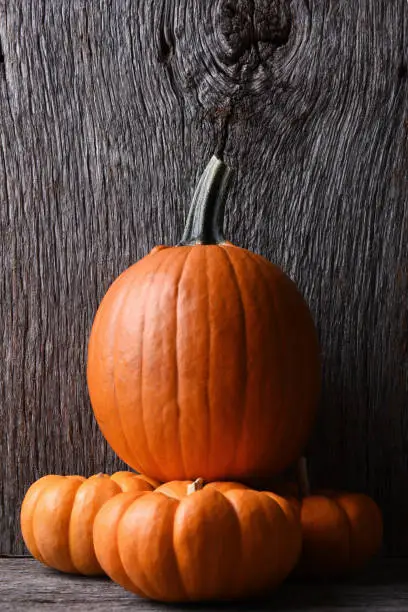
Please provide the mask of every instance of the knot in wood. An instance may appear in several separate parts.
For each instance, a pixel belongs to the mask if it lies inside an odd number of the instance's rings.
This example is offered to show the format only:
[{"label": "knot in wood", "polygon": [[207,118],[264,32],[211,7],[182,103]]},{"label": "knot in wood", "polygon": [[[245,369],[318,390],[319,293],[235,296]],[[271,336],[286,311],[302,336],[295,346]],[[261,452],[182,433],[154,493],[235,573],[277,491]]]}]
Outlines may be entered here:
[{"label": "knot in wood", "polygon": [[[174,4],[168,0],[163,0],[160,13],[160,26],[156,36],[158,47],[158,59],[166,68],[171,86],[178,96],[189,97],[191,109],[195,107],[207,117],[217,118],[229,116],[232,107],[237,108],[239,99],[244,115],[248,118],[249,108],[253,113],[255,101],[262,107],[266,103],[262,96],[269,96],[272,84],[276,85],[276,74],[285,74],[285,62],[289,56],[293,64],[294,52],[301,46],[303,25],[306,21],[303,0],[217,0],[194,3],[194,10],[174,11]],[[243,99],[248,101],[243,111]]]},{"label": "knot in wood", "polygon": [[276,48],[285,45],[288,41],[292,24],[289,2],[282,0],[256,0],[254,8],[254,15],[253,20],[255,40],[262,42],[269,43]]},{"label": "knot in wood", "polygon": [[221,60],[228,64],[235,63],[249,51],[253,49],[258,50],[258,42],[267,43],[276,48],[287,43],[291,28],[291,17],[287,0],[220,0],[217,9],[217,20],[218,38],[221,48]]}]

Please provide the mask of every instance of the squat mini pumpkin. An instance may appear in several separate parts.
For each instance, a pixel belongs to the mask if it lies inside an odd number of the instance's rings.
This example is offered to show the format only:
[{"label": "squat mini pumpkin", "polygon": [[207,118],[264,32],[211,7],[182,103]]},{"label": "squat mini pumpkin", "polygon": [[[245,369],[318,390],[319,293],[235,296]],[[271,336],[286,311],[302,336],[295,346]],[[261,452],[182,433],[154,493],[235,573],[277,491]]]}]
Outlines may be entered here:
[{"label": "squat mini pumpkin", "polygon": [[309,309],[295,285],[281,269],[260,256],[229,244],[223,237],[223,210],[231,173],[223,162],[213,156],[200,180],[194,195],[183,238],[177,247],[158,247],[119,276],[109,289],[97,312],[89,340],[87,374],[90,397],[95,415],[103,434],[116,453],[133,468],[163,481],[201,477],[207,480],[248,480],[252,476],[268,476],[280,472],[297,459],[308,437],[315,414],[320,382],[320,364],[318,340]]},{"label": "squat mini pumpkin", "polygon": [[299,518],[291,504],[271,493],[258,492],[234,483],[211,484],[197,491],[197,483],[178,483],[165,484],[154,492],[145,494],[122,494],[107,502],[99,512],[94,522],[94,535],[95,551],[100,564],[111,578],[129,590],[145,597],[167,602],[175,602],[246,598],[266,593],[278,585],[294,567],[298,559],[301,546],[301,534]]},{"label": "squat mini pumpkin", "polygon": [[303,498],[301,502],[301,519],[303,542],[302,553],[299,565],[299,570],[302,574],[319,577],[342,575],[350,573],[362,568],[380,549],[382,541],[383,526],[381,512],[378,506],[371,498],[364,494],[330,491],[319,491],[311,495],[306,464],[304,458],[300,464],[300,487],[303,493]]},{"label": "squat mini pumpkin", "polygon": [[49,475],[43,477],[31,485],[26,494],[21,507],[21,528],[24,541],[31,554],[38,560],[46,565],[64,572],[89,575],[104,574],[95,556],[93,544],[93,521],[98,511],[106,501],[124,491],[133,493],[151,491],[159,484],[147,477],[129,472],[118,472],[110,476],[103,474],[98,474],[86,479],[81,476],[71,476]]}]

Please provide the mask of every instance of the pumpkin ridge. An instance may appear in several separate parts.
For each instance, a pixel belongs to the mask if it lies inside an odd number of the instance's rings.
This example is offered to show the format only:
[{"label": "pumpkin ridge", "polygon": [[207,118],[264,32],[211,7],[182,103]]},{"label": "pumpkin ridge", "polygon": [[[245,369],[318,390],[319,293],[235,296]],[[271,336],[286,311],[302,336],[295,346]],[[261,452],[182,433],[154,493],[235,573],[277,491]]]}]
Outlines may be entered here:
[{"label": "pumpkin ridge", "polygon": [[211,327],[209,313],[210,315],[210,299],[209,295],[210,279],[208,269],[208,260],[206,254],[206,249],[203,250],[204,260],[204,268],[206,283],[206,295],[207,315],[206,319],[208,328],[208,343],[206,352],[208,356],[207,363],[207,375],[206,394],[207,416],[207,423],[208,423],[206,439],[208,440],[208,452],[206,458],[206,468],[207,474],[211,455],[211,401],[209,387],[210,389],[211,361]]},{"label": "pumpkin ridge", "polygon": [[[125,444],[125,452],[127,451],[126,455],[119,457],[127,463],[129,458],[132,460],[133,454],[129,445],[127,439],[125,435],[120,413],[117,409],[116,394],[116,390],[114,372],[114,363],[113,361],[112,374],[112,381],[114,405],[116,411],[119,424],[122,435],[123,440]],[[95,330],[97,330],[101,320],[103,320],[104,309],[106,304],[105,299],[106,295],[102,301],[95,317],[93,328],[95,335]],[[126,291],[121,299],[119,310],[120,311],[122,307],[128,292]],[[122,278],[124,273],[123,273],[118,277],[116,278],[112,285],[112,286],[117,285]],[[116,328],[117,319],[114,321],[114,325]],[[91,345],[89,342],[88,349],[88,356],[89,354],[89,349]],[[90,340],[91,342],[93,338],[93,334],[92,333]],[[89,358],[88,361],[89,364]]]},{"label": "pumpkin ridge", "polygon": [[[32,555],[49,568],[49,564],[45,560],[38,547],[34,533],[33,525],[35,512],[41,496],[45,489],[41,486],[38,493],[32,508],[30,516],[30,530],[32,537],[33,542],[30,542],[31,545],[34,544],[35,549],[33,552],[29,547],[24,536],[24,531],[22,527],[23,536],[26,546],[29,550]],[[26,497],[23,500],[21,508],[21,515],[23,510],[24,504]],[[47,479],[51,476],[52,477],[54,475],[47,475],[43,477]],[[63,476],[59,476],[55,475],[60,478],[63,478]],[[31,486],[26,493],[27,497],[28,492]]]},{"label": "pumpkin ridge", "polygon": [[[258,256],[250,251],[246,251],[248,256],[256,265],[260,276],[264,284],[266,290],[266,294],[269,296],[273,314],[272,321],[274,325],[275,334],[278,339],[278,346],[281,347],[285,346],[280,329],[279,321],[280,317],[276,302],[274,291],[271,291],[271,286],[269,281],[264,272],[264,266],[263,261],[258,258]],[[287,396],[286,386],[284,376],[279,379],[281,384],[280,389],[280,399],[287,407],[288,403],[286,400]]]},{"label": "pumpkin ridge", "polygon": [[[82,482],[80,482],[75,492],[75,494],[72,501],[68,525],[68,535],[66,543],[68,552],[69,559],[72,566],[78,574],[82,573],[80,571],[74,562],[71,550],[71,544],[70,533],[72,514],[76,497],[77,494]],[[67,478],[66,475],[65,478]]]},{"label": "pumpkin ridge", "polygon": [[[38,547],[34,536],[34,544],[36,548],[36,553],[35,557],[41,562],[48,567],[49,567],[49,565],[45,560]],[[38,504],[41,493],[41,491],[35,501],[30,519],[31,527],[31,532],[34,533],[33,527],[34,517],[35,512]],[[30,549],[30,553],[34,556],[34,555],[32,551]]]},{"label": "pumpkin ridge", "polygon": [[[179,506],[179,500],[172,499],[163,494],[148,493],[139,497],[128,506],[120,519],[117,532],[119,557],[127,575],[137,589],[145,593],[147,597],[158,601],[162,600],[166,601],[161,592],[161,586],[158,586],[155,580],[155,573],[158,569],[159,573],[164,571],[161,565],[162,559],[157,559],[154,572],[146,568],[141,561],[144,553],[151,554],[151,541],[150,534],[154,531],[162,538],[165,533],[162,529],[171,527],[172,531],[169,538],[172,544],[171,559],[173,568],[177,569],[177,575],[180,574],[173,543],[174,516]],[[132,545],[136,550],[136,563],[139,573],[142,577],[142,587],[132,576],[132,572],[128,571],[129,566],[126,562],[126,554],[123,549],[126,544],[121,536],[124,527],[132,512],[142,503],[142,516],[139,515],[139,519],[148,521],[140,534],[139,546],[133,539]],[[184,582],[179,582],[185,592]],[[163,513],[168,514],[163,522]],[[140,546],[144,549],[142,554]],[[172,517],[168,516],[171,511]],[[146,544],[148,544],[146,552]]]},{"label": "pumpkin ridge", "polygon": [[[278,345],[286,349],[286,344],[283,340],[279,322],[281,319],[280,311],[276,301],[276,296],[274,291],[271,291],[271,286],[266,275],[264,273],[264,263],[263,258],[259,260],[259,256],[249,251],[248,252],[251,259],[256,262],[260,274],[265,283],[267,292],[270,297],[274,315],[273,320],[275,325],[276,335],[279,340]],[[280,397],[285,406],[292,405],[296,410],[296,402],[289,402],[287,398],[291,396],[288,392],[287,378],[280,379],[282,383]],[[278,271],[277,282],[282,278],[285,278],[285,273],[281,270]],[[296,426],[296,422],[302,425],[302,420],[291,419],[292,426]],[[285,356],[287,355],[287,351],[285,349]]]},{"label": "pumpkin ridge", "polygon": [[[291,279],[283,274],[280,274],[277,281],[278,286],[282,286],[283,283],[292,282]],[[307,416],[309,422],[308,431],[310,431],[314,416],[313,410],[311,411],[309,406],[309,412],[303,416],[305,417]],[[300,419],[293,419],[293,423],[296,430],[299,434],[302,427],[302,423]],[[301,376],[303,377],[299,377],[299,382],[305,389],[307,376],[304,369]],[[308,309],[307,303],[303,297],[298,290],[297,286],[294,286],[295,289],[303,303],[303,306]],[[274,298],[275,310],[279,316],[278,309]],[[306,441],[305,439],[301,451],[303,452]],[[296,410],[296,405],[294,401],[293,405]],[[315,399],[315,405],[317,405],[317,399]],[[287,405],[290,405],[289,402],[286,402]],[[310,317],[312,318],[311,312]]]},{"label": "pumpkin ridge", "polygon": [[[228,494],[230,491],[223,492],[219,491],[224,497],[228,502],[230,506],[236,517],[238,526],[238,547],[241,555],[242,555],[244,547],[243,527],[240,514],[237,507],[234,504],[229,497]],[[235,585],[231,585],[232,593],[234,589],[232,587]]]},{"label": "pumpkin ridge", "polygon": [[74,564],[71,548],[71,524],[73,512],[75,504],[79,489],[82,483],[80,483],[75,493],[75,495],[72,502],[69,521],[68,528],[68,533],[67,546],[70,560],[72,565],[75,569],[78,574],[82,574],[82,573],[75,563]]},{"label": "pumpkin ridge", "polygon": [[233,464],[235,464],[235,460],[241,445],[244,429],[245,419],[247,407],[247,395],[248,373],[248,336],[246,312],[240,284],[238,278],[238,274],[232,262],[228,248],[222,245],[218,245],[223,252],[227,261],[232,274],[233,281],[236,288],[239,299],[241,315],[244,329],[243,336],[243,349],[242,347],[243,361],[245,364],[245,375],[243,378],[243,391],[242,395],[243,399],[243,407],[240,416],[239,432],[235,449]]},{"label": "pumpkin ridge", "polygon": [[[129,504],[123,508],[121,513],[117,521],[115,535],[115,541],[116,549],[119,559],[121,565],[121,569],[127,578],[134,588],[136,588],[136,586],[129,576],[128,576],[123,564],[123,562],[120,554],[119,539],[119,527],[122,519],[125,514],[129,508],[138,498],[134,500],[129,502]],[[143,597],[147,597],[143,590],[137,587],[137,589]],[[124,585],[120,585],[124,588],[127,587]]]},{"label": "pumpkin ridge", "polygon": [[352,525],[349,517],[347,512],[343,506],[334,498],[332,498],[332,500],[340,509],[344,516],[346,520],[348,528],[348,539],[347,543],[348,557],[348,564],[352,563],[351,562],[351,558],[352,544],[351,540],[352,536]]},{"label": "pumpkin ridge", "polygon": [[[244,250],[246,257],[255,264],[260,279],[264,288],[265,295],[268,299],[272,315],[270,319],[271,326],[274,335],[277,340],[276,345],[281,346],[282,344],[282,335],[280,331],[278,322],[279,318],[276,306],[275,297],[268,279],[264,272],[265,263],[268,267],[271,263],[264,258],[248,250]],[[284,384],[282,384],[282,377],[280,377],[280,394],[281,402],[285,395],[284,390]]]},{"label": "pumpkin ridge", "polygon": [[[282,507],[276,499],[273,499],[275,506],[283,520],[286,527],[287,532],[292,529],[286,513]],[[270,496],[264,496],[266,495],[261,493],[262,497],[260,497],[263,508],[264,513],[267,517],[269,513],[267,498]],[[292,568],[292,563],[289,564],[289,568],[287,562],[283,564],[283,575],[280,577],[278,582],[285,579],[290,572],[291,566]],[[282,573],[282,568],[280,564],[280,570]]]},{"label": "pumpkin ridge", "polygon": [[[143,402],[143,353],[145,326],[146,308],[146,304],[148,301],[148,295],[151,291],[155,275],[158,273],[163,264],[167,261],[167,257],[162,257],[154,269],[150,271],[150,278],[147,285],[142,310],[142,328],[140,344],[141,362],[140,385],[141,383],[140,400],[140,409],[141,417],[139,422],[140,424],[140,428],[143,433],[145,441],[145,447],[149,456],[149,463],[154,465],[155,469],[162,479],[163,475],[150,449],[146,426],[145,423],[145,414]],[[143,473],[148,473],[149,470],[146,471],[143,466],[143,461],[140,463],[140,457],[137,457],[137,469]],[[122,425],[122,431],[129,447],[132,448],[128,441],[126,433],[127,429]],[[125,298],[124,303],[126,302],[130,292],[133,288],[133,283],[130,283],[130,286]],[[115,335],[114,349],[116,353],[117,336]],[[114,375],[116,371],[116,358],[114,361]],[[135,456],[133,450],[132,453],[132,458],[134,462]],[[115,393],[115,406],[116,404],[116,391]],[[121,412],[119,409],[119,413],[121,416]]]},{"label": "pumpkin ridge", "polygon": [[[120,527],[123,520],[126,514],[140,501],[141,497],[134,499],[129,505],[126,506],[124,510],[121,514],[118,520],[116,532],[115,536],[117,549],[120,561],[126,575],[128,579],[137,590],[144,594],[143,597],[149,597],[151,596],[146,594],[145,589],[141,589],[134,581],[130,576],[127,570],[123,561],[123,552],[120,545]],[[148,583],[150,589],[150,584],[146,575],[145,571],[142,572],[144,578]]]},{"label": "pumpkin ridge", "polygon": [[352,566],[353,562],[353,558],[352,551],[353,548],[352,541],[354,530],[353,526],[347,511],[335,495],[332,499],[345,515],[348,527],[348,566]]},{"label": "pumpkin ridge", "polygon": [[[239,551],[241,557],[244,548],[243,527],[241,517],[237,507],[236,507],[228,496],[229,491],[223,492],[225,491],[219,491],[223,496],[230,506],[236,518],[236,523],[238,527],[238,535],[237,540]],[[230,593],[234,593],[236,585],[237,578],[234,579],[234,584],[228,585],[231,589]]]},{"label": "pumpkin ridge", "polygon": [[[238,252],[242,252],[242,259],[246,258],[253,262],[258,270],[259,276],[262,280],[262,284],[264,287],[265,295],[272,298],[272,303],[273,307],[275,306],[274,297],[275,296],[271,296],[270,285],[267,278],[263,272],[263,260],[268,266],[271,263],[267,260],[246,249],[239,249]],[[276,322],[277,317],[272,317],[272,321],[274,328],[276,332],[276,336],[281,340],[281,334],[279,333],[278,326]],[[245,421],[245,414],[244,416],[241,431],[241,440]],[[226,246],[225,248],[226,252],[229,247]],[[237,445],[237,449],[239,449],[239,445]],[[281,342],[277,343],[281,345]],[[239,453],[237,451],[236,455]]]},{"label": "pumpkin ridge", "polygon": [[74,562],[73,559],[71,548],[71,540],[70,536],[71,526],[72,515],[76,497],[79,487],[78,487],[73,500],[71,508],[69,521],[68,528],[68,532],[67,547],[70,560],[72,565],[77,573],[81,573],[80,572],[78,568]]},{"label": "pumpkin ridge", "polygon": [[176,523],[175,519],[177,511],[180,505],[180,500],[176,500],[178,503],[178,505],[174,512],[172,524],[172,535],[171,539],[172,543],[172,547],[174,552],[173,556],[177,573],[179,580],[179,584],[181,585],[183,593],[187,602],[189,599],[188,592],[185,583],[183,579],[183,574],[181,570],[178,556],[176,550],[175,533],[175,529]]},{"label": "pumpkin ridge", "polygon": [[[178,567],[182,567],[184,579],[182,584],[187,596],[187,600],[196,601],[203,599],[217,600],[223,596],[220,590],[218,573],[214,572],[214,567],[218,566],[218,571],[223,573],[223,585],[222,592],[227,593],[236,580],[236,568],[232,562],[221,564],[219,558],[212,556],[213,562],[208,561],[204,567],[208,570],[205,578],[197,578],[199,574],[196,570],[189,574],[189,569],[186,574],[186,566],[190,569],[191,565],[186,562],[186,556],[191,561],[193,557],[192,551],[190,546],[185,547],[185,542],[192,537],[197,539],[199,543],[198,550],[206,554],[206,545],[202,548],[203,542],[216,542],[219,547],[218,554],[225,554],[226,549],[223,545],[223,538],[225,534],[218,533],[218,537],[214,538],[214,532],[220,531],[219,526],[226,519],[230,524],[232,519],[235,529],[239,520],[236,513],[232,511],[232,504],[223,493],[215,489],[204,488],[181,499],[174,515],[174,524],[173,541]],[[202,593],[204,581],[206,581],[206,589],[210,589],[211,596]],[[234,537],[229,541],[235,544],[238,540]],[[194,535],[191,534],[193,530],[191,525],[195,525]],[[180,542],[176,537],[177,529]],[[196,548],[195,554],[200,558]],[[196,529],[199,523],[200,528]],[[201,571],[201,576],[205,573]],[[238,558],[237,554],[234,559]]]},{"label": "pumpkin ridge", "polygon": [[[180,287],[186,267],[187,262],[192,251],[193,247],[189,247],[182,265],[179,278],[176,285],[177,290],[176,298],[175,331],[174,329],[175,345],[175,361],[176,387],[175,391],[178,423],[178,429],[181,433],[180,420],[181,422],[181,406],[179,400],[179,391],[180,383],[179,378],[178,355],[178,340],[177,338],[179,326],[178,318]],[[181,434],[179,438],[181,464],[185,478],[187,476],[186,467],[183,450],[183,442]]]},{"label": "pumpkin ridge", "polygon": [[[253,506],[253,502],[255,499],[258,505],[256,512],[257,517],[267,531],[267,537],[270,537],[271,526],[276,520],[280,521],[282,531],[276,534],[273,540],[269,541],[268,545],[270,549],[276,551],[269,560],[275,564],[274,573],[275,581],[267,584],[263,575],[262,582],[255,587],[255,594],[260,589],[264,592],[275,587],[285,579],[294,564],[286,548],[282,547],[282,542],[286,540],[287,534],[291,528],[286,514],[281,506],[275,499],[264,492],[252,490],[231,490],[226,492],[225,496],[234,508],[241,528],[241,539],[240,544],[242,555],[248,562],[250,558],[248,554],[248,546],[250,539],[248,536],[248,517],[252,517],[254,521]],[[247,569],[251,575],[246,588],[247,590],[252,588],[250,584],[252,580],[258,581],[258,576],[254,578],[252,566]],[[249,515],[245,516],[248,502],[252,510]],[[246,522],[246,529],[243,520],[244,518]],[[239,513],[244,511],[243,516]]]},{"label": "pumpkin ridge", "polygon": [[[117,397],[116,388],[116,378],[115,374],[116,366],[116,353],[117,333],[114,334],[113,351],[114,356],[113,363],[113,375],[112,379],[113,393],[113,399],[114,407],[118,415],[118,419],[121,427],[122,434],[126,444],[130,451],[130,457],[133,459],[134,456],[126,434],[127,429],[123,425],[121,410],[118,409]],[[119,310],[118,315],[113,323],[115,333],[117,325],[120,318],[121,312],[132,288],[133,288],[133,284],[129,282],[129,286],[126,291],[122,300],[121,306]],[[144,472],[142,464],[140,465],[141,471]],[[146,438],[146,446],[148,449],[148,443]]]},{"label": "pumpkin ridge", "polygon": [[[143,397],[143,353],[145,342],[145,331],[146,327],[145,323],[146,319],[146,306],[148,302],[148,296],[151,292],[155,275],[158,274],[161,267],[167,260],[167,258],[163,258],[158,264],[154,271],[151,275],[143,305],[143,319],[140,350],[141,356],[141,362],[140,383],[141,387],[140,392],[141,420],[141,427],[144,431],[146,442],[146,447],[150,457],[150,461],[158,468],[157,473],[161,475],[160,479],[162,479],[163,475],[159,466],[158,466],[150,449],[146,425]],[[141,471],[145,474],[145,469]]]},{"label": "pumpkin ridge", "polygon": [[348,513],[346,509],[336,495],[332,499],[343,511],[346,517],[348,526],[349,541],[348,552],[349,550],[348,559],[348,563],[351,568],[354,562],[353,555],[353,548],[355,549],[353,538],[353,536],[355,540],[355,530],[352,522]]}]

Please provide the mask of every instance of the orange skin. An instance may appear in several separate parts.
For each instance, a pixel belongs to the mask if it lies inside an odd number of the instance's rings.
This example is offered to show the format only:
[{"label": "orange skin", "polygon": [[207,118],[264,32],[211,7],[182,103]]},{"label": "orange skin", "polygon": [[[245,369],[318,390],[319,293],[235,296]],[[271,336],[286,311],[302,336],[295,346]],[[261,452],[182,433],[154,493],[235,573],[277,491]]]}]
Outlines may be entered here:
[{"label": "orange skin", "polygon": [[99,474],[86,479],[81,476],[69,476],[49,475],[39,479],[28,490],[21,506],[21,528],[24,541],[31,554],[43,564],[63,572],[96,575],[104,573],[95,556],[92,531],[94,518],[101,507],[106,501],[124,491],[133,493],[151,491],[156,487],[151,479],[128,472],[117,472],[110,477],[105,474]]},{"label": "orange skin", "polygon": [[[179,500],[188,495],[188,486],[195,484],[191,481],[172,481],[160,485],[154,490],[157,492]],[[218,490],[223,493],[232,489],[246,489],[250,488],[241,483],[229,482],[224,481],[220,482],[214,481],[205,485],[205,488],[213,488]]]},{"label": "orange skin", "polygon": [[301,550],[301,534],[299,517],[290,503],[271,493],[261,493],[234,483],[223,484],[219,489],[214,483],[190,494],[186,494],[188,483],[168,483],[155,492],[118,495],[103,506],[94,522],[94,546],[99,562],[109,576],[127,589],[145,597],[167,602],[176,602],[244,598],[266,593],[279,584],[295,566]]},{"label": "orange skin", "polygon": [[363,494],[357,494],[325,491],[318,494],[305,497],[301,503],[301,518],[303,538],[303,547],[299,570],[302,574],[321,577],[347,574],[362,568],[373,555],[381,548],[383,528],[381,512],[376,503],[369,497]]},{"label": "orange skin", "polygon": [[87,373],[89,392],[96,419],[108,443],[128,465],[163,482],[178,479],[232,480],[247,481],[255,474],[262,476],[281,472],[298,457],[307,440],[314,420],[320,384],[320,364],[318,340],[310,312],[295,285],[278,267],[252,252],[225,243],[159,248],[122,273],[109,289],[96,314],[89,342]]}]

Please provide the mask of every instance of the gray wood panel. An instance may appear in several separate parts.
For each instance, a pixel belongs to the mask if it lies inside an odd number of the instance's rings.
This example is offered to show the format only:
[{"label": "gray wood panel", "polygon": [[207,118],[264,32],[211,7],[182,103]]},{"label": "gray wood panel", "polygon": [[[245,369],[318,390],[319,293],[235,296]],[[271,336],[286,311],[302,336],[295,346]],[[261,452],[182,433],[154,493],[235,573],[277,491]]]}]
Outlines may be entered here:
[{"label": "gray wood panel", "polygon": [[407,56],[408,9],[405,0],[363,0],[341,3],[336,0],[247,0],[227,1],[157,0],[100,2],[96,0],[0,0],[0,334],[3,340],[0,347],[0,551],[17,553],[23,550],[17,518],[21,498],[30,482],[47,472],[88,474],[100,470],[111,471],[121,465],[99,435],[88,401],[85,374],[87,337],[97,305],[115,276],[158,243],[173,243],[179,239],[195,182],[213,151],[220,148],[237,173],[227,211],[226,234],[231,240],[264,255],[283,266],[304,292],[318,324],[324,362],[324,384],[319,421],[310,448],[313,482],[365,491],[381,502],[386,518],[387,553],[408,552],[407,436],[408,360]]},{"label": "gray wood panel", "polygon": [[[321,610],[325,612],[337,612],[351,610],[368,610],[385,612],[406,610],[408,597],[407,570],[407,560],[388,560],[379,564],[375,564],[362,574],[346,581],[320,582],[301,581],[290,577],[267,601],[231,603],[189,604],[171,607],[173,611],[182,610],[186,612],[196,610],[216,612],[241,610],[243,612],[289,610],[293,612]],[[2,579],[0,583],[0,607],[3,612],[13,612],[17,610],[41,611],[46,610],[62,610],[96,612],[130,610],[157,611],[170,609],[164,604],[142,599],[127,591],[105,578],[87,578],[64,574],[48,569],[31,559],[0,559],[0,568]]]}]

